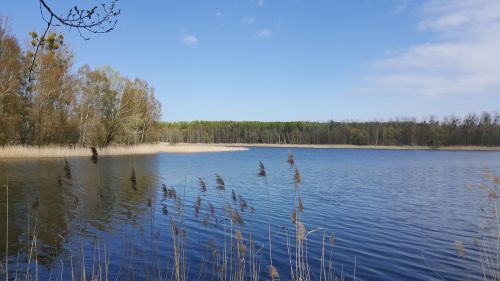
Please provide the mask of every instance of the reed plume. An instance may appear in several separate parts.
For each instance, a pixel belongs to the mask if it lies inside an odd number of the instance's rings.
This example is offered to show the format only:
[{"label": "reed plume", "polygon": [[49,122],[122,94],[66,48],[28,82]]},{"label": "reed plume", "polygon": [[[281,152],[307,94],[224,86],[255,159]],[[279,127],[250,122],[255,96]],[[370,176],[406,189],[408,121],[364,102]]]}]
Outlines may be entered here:
[{"label": "reed plume", "polygon": [[91,160],[94,164],[97,164],[98,162],[98,153],[96,147],[93,147],[92,145],[91,149],[92,153]]},{"label": "reed plume", "polygon": [[264,165],[260,160],[259,163],[259,169],[258,176],[266,177],[267,173],[266,175],[266,171]]},{"label": "reed plume", "polygon": [[245,224],[243,219],[240,214],[237,210],[231,209],[231,216],[232,222],[236,224],[237,223],[241,225],[243,225]]},{"label": "reed plume", "polygon": [[240,230],[236,230],[235,232],[235,236],[238,241],[242,241],[242,237],[243,237],[241,232]]},{"label": "reed plume", "polygon": [[198,194],[196,201],[196,203],[194,203],[198,206],[201,206],[202,200],[202,199]]},{"label": "reed plume", "polygon": [[334,233],[331,233],[329,239],[330,245],[333,246],[334,246],[335,242],[335,237]]},{"label": "reed plume", "polygon": [[200,190],[203,192],[206,192],[207,190],[206,186],[206,182],[203,180],[205,179],[199,178],[198,177]]},{"label": "reed plume", "polygon": [[63,169],[65,173],[65,177],[69,180],[71,180],[72,176],[71,169],[68,161],[65,157],[64,162],[65,160],[65,165]]},{"label": "reed plume", "polygon": [[198,195],[197,194],[197,198],[194,205],[195,213],[195,217],[199,217],[198,216],[200,212],[202,201],[201,197]]},{"label": "reed plume", "polygon": [[495,176],[493,179],[494,184],[500,184],[500,177]]},{"label": "reed plume", "polygon": [[302,198],[300,194],[298,201],[298,208],[299,212],[300,212],[302,213],[304,208]]},{"label": "reed plume", "polygon": [[247,254],[247,250],[246,246],[243,241],[238,241],[237,244],[238,250],[240,254],[240,256],[245,257]]},{"label": "reed plume", "polygon": [[234,203],[238,202],[237,201],[237,197],[235,192],[233,188],[232,191],[232,196],[231,196]]},{"label": "reed plume", "polygon": [[238,195],[240,207],[240,211],[243,212],[248,208],[248,205],[245,199],[240,195]]},{"label": "reed plume", "polygon": [[298,169],[296,167],[294,170],[294,181],[295,185],[299,185],[301,182],[301,176]]},{"label": "reed plume", "polygon": [[269,272],[269,277],[273,280],[279,280],[279,274],[275,266],[271,265],[270,264],[268,268]]},{"label": "reed plume", "polygon": [[223,179],[218,175],[216,173],[216,179],[217,189],[221,190],[225,190],[225,183]]},{"label": "reed plume", "polygon": [[298,221],[297,224],[297,240],[301,241],[305,240],[305,227],[302,222]]},{"label": "reed plume", "polygon": [[170,195],[171,198],[175,199],[177,198],[177,194],[175,189],[172,185],[169,191]]},{"label": "reed plume", "polygon": [[130,180],[132,184],[132,188],[135,190],[137,189],[137,185],[136,176],[135,170],[132,166],[131,177],[130,175]]},{"label": "reed plume", "polygon": [[465,248],[464,244],[460,241],[455,241],[455,243],[454,244],[457,251],[458,256],[464,259],[465,259]]},{"label": "reed plume", "polygon": [[73,203],[75,210],[78,206],[79,200],[78,196],[75,196],[73,202]]},{"label": "reed plume", "polygon": [[291,165],[289,166],[294,166],[295,163],[293,153],[292,155],[291,151],[288,151],[288,158],[287,162]]},{"label": "reed plume", "polygon": [[208,202],[208,206],[210,214],[213,216],[215,216],[215,208],[212,203]]},{"label": "reed plume", "polygon": [[163,194],[163,198],[164,200],[169,199],[175,199],[177,198],[177,194],[175,189],[172,185],[169,189],[165,184],[162,184]]}]

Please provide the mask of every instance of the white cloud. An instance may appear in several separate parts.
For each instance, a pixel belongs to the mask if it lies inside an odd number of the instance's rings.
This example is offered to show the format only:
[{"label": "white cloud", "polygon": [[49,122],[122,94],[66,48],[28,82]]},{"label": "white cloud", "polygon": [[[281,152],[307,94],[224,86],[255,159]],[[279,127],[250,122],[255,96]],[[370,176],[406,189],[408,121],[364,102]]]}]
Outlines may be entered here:
[{"label": "white cloud", "polygon": [[253,17],[247,16],[243,18],[242,21],[243,24],[251,25],[255,23],[256,19]]},{"label": "white cloud", "polygon": [[500,0],[440,0],[428,1],[419,6],[422,18],[416,29],[421,32],[433,32],[436,37],[433,42],[428,42],[412,46],[401,52],[372,62],[373,69],[367,79],[367,86],[361,90],[378,93],[404,93],[429,95],[460,94],[500,93],[500,20]]},{"label": "white cloud", "polygon": [[255,34],[256,36],[257,37],[261,39],[267,39],[271,37],[272,36],[272,32],[268,29],[263,29],[259,31]]},{"label": "white cloud", "polygon": [[189,46],[198,44],[199,41],[197,37],[193,35],[186,35],[182,37],[182,43]]},{"label": "white cloud", "polygon": [[264,6],[264,1],[266,0],[253,0],[256,5],[260,7]]},{"label": "white cloud", "polygon": [[218,10],[215,14],[215,16],[221,18],[225,17],[225,14],[219,11]]}]

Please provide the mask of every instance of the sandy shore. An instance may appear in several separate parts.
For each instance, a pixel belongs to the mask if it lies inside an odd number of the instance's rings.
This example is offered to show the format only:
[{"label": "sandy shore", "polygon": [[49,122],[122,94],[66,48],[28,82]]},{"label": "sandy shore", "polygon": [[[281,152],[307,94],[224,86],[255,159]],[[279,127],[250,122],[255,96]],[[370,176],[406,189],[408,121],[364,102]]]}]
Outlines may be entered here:
[{"label": "sandy shore", "polygon": [[[225,152],[249,150],[245,147],[203,144],[177,144],[160,143],[156,144],[149,144],[130,146],[114,146],[97,149],[100,156],[134,155],[147,154],[154,154],[163,152],[178,153],[202,153]],[[73,148],[61,146],[44,146],[40,147],[30,146],[8,146],[4,147],[0,147],[0,159],[40,158],[75,157],[91,157],[91,152],[90,148],[77,147]]]},{"label": "sandy shore", "polygon": [[[283,144],[245,144],[241,143],[233,144],[193,144],[181,143],[177,144],[160,143],[156,144],[149,144],[130,146],[114,146],[98,149],[100,156],[134,155],[149,154],[154,154],[163,152],[178,153],[209,153],[220,152],[243,151],[253,147],[302,148],[339,149],[359,149],[392,150],[430,150],[433,148],[422,146],[379,146],[369,145],[365,146],[347,145],[305,145]],[[29,146],[8,146],[4,147],[0,147],[0,159],[42,158],[73,157],[90,157],[91,153],[89,148],[78,147],[74,148],[59,146],[45,146],[41,147]],[[462,151],[500,151],[500,147],[466,146],[449,146],[447,147],[440,147],[433,150]]]},{"label": "sandy shore", "polygon": [[361,146],[357,145],[307,145],[285,144],[251,144],[238,143],[234,144],[212,144],[217,146],[236,147],[269,147],[292,148],[308,148],[331,149],[360,149],[383,150],[435,150],[458,151],[500,151],[500,147],[498,146],[493,147],[479,146],[445,146],[436,148],[432,148],[427,146],[397,146],[365,145]]}]

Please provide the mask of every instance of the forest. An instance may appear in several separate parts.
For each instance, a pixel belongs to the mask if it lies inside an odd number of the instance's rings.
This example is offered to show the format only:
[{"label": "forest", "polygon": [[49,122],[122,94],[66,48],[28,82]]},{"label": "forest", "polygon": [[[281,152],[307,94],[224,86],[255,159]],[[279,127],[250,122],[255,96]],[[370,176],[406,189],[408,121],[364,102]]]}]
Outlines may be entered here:
[{"label": "forest", "polygon": [[500,146],[500,112],[491,113],[485,112],[480,115],[470,114],[462,118],[451,116],[439,121],[432,118],[428,120],[418,121],[414,119],[406,119],[383,122],[382,121],[364,122],[264,122],[205,121],[179,122],[167,122],[159,123],[158,128],[159,141],[171,142],[200,143],[259,143],[282,144],[336,144],[424,146],[434,147],[445,146]]},{"label": "forest", "polygon": [[121,76],[118,71],[108,67],[93,69],[85,65],[74,71],[74,56],[69,47],[64,44],[64,35],[51,32],[41,35],[31,31],[21,42],[28,42],[26,47],[22,47],[17,38],[10,33],[5,19],[0,18],[0,145],[48,145],[57,144],[86,146],[91,145],[105,146],[114,143],[132,144],[149,141],[155,124],[161,118],[161,109],[153,88],[145,81],[138,78],[131,79]]},{"label": "forest", "polygon": [[331,144],[428,146],[432,147],[447,146],[500,146],[500,113],[469,114],[463,117],[450,116],[441,120],[430,118],[426,120],[408,119],[399,119],[391,121],[353,122],[287,122],[217,121],[161,122],[161,106],[155,95],[153,87],[139,78],[131,79],[121,76],[118,71],[108,67],[93,69],[86,65],[74,70],[74,55],[64,43],[64,35],[51,32],[41,35],[31,31],[24,39],[26,47],[22,47],[18,40],[9,32],[6,21],[0,19],[0,145],[38,145],[106,146],[112,144],[134,144],[148,142],[193,143],[258,143],[281,144]]}]

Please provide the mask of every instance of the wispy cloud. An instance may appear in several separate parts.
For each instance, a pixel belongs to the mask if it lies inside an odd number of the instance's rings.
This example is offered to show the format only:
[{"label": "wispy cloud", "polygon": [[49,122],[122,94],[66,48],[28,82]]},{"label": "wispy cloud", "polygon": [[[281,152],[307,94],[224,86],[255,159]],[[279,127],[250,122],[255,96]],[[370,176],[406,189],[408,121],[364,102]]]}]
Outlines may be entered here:
[{"label": "wispy cloud", "polygon": [[410,2],[410,0],[399,0],[399,2],[393,11],[393,12],[397,14],[402,12],[408,9]]},{"label": "wispy cloud", "polygon": [[265,0],[252,0],[256,5],[260,7],[264,6],[264,4]]},{"label": "wispy cloud", "polygon": [[251,25],[255,23],[256,19],[253,17],[247,16],[243,18],[242,21],[243,24]]},{"label": "wispy cloud", "polygon": [[186,45],[190,46],[198,44],[199,41],[197,37],[193,35],[186,35],[182,37],[182,43]]},{"label": "wispy cloud", "polygon": [[220,18],[224,18],[225,16],[225,14],[219,11],[218,10],[215,14],[216,17]]},{"label": "wispy cloud", "polygon": [[429,0],[420,5],[421,20],[417,25],[417,32],[432,32],[435,37],[434,41],[414,45],[401,52],[370,62],[373,68],[366,81],[367,85],[362,90],[363,92],[384,93],[401,93],[430,95],[461,94],[500,93],[500,36],[500,0],[437,0],[433,1]]},{"label": "wispy cloud", "polygon": [[180,32],[180,40],[184,45],[191,46],[196,45],[199,43],[199,39],[193,34],[189,34],[186,30],[186,27],[181,27]]},{"label": "wispy cloud", "polygon": [[271,37],[272,37],[273,33],[268,29],[263,29],[261,30],[257,32],[256,32],[255,36],[258,38],[263,39],[267,39]]}]

